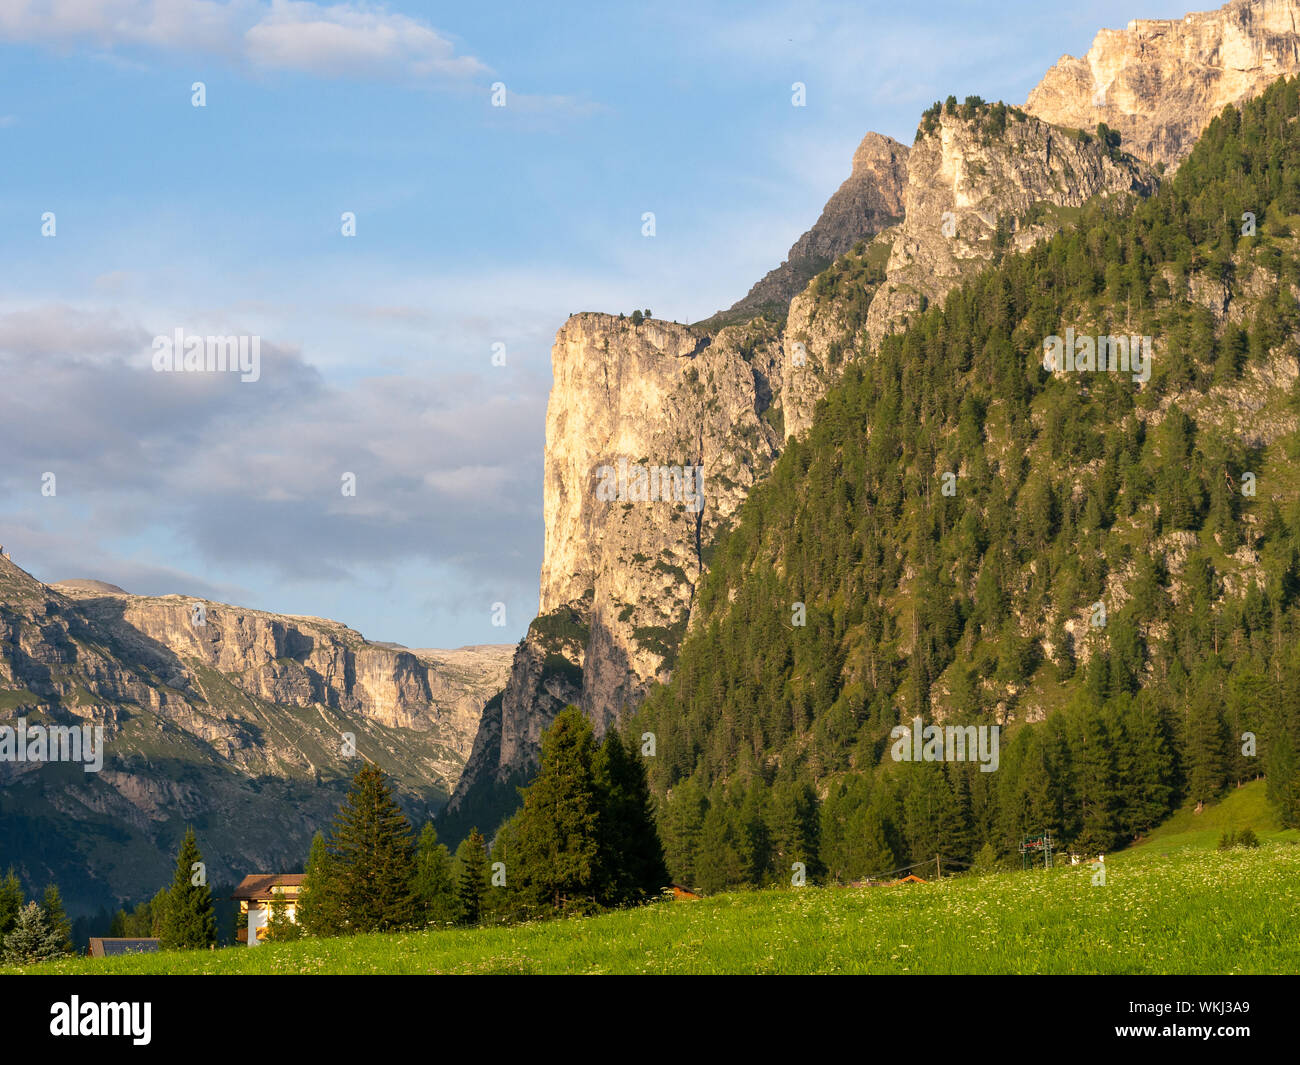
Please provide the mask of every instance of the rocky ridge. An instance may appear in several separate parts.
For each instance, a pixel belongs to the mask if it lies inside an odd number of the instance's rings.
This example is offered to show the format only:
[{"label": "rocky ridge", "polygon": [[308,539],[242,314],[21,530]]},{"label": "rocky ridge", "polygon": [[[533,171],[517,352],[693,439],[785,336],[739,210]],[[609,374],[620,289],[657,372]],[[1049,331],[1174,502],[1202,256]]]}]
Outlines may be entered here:
[{"label": "rocky ridge", "polygon": [[[504,685],[513,647],[414,652],[381,647],[339,623],[317,618],[289,617],[181,596],[139,597],[98,581],[71,581],[47,587],[5,558],[0,558],[0,724],[26,721],[103,727],[106,754],[103,771],[93,774],[65,764],[1,763],[0,836],[6,839],[0,864],[15,864],[30,882],[58,879],[80,909],[153,891],[164,875],[176,830],[187,822],[205,826],[205,854],[215,879],[301,861],[312,831],[328,823],[360,755],[390,771],[411,808],[430,815],[444,803],[470,752],[484,700]],[[59,876],[61,866],[88,868],[71,878]],[[279,794],[283,801],[259,801],[263,789]],[[89,823],[104,824],[104,832],[85,831]],[[347,733],[355,738],[355,755],[348,753]]]},{"label": "rocky ridge", "polygon": [[1092,130],[1101,122],[1122,134],[1124,147],[1141,158],[1173,168],[1188,154],[1201,132],[1225,106],[1256,96],[1280,77],[1300,70],[1300,0],[1235,0],[1218,9],[1169,20],[1134,19],[1123,30],[1101,29],[1085,57],[1062,56],[1030,94],[1025,105],[1029,112],[1053,124]]}]

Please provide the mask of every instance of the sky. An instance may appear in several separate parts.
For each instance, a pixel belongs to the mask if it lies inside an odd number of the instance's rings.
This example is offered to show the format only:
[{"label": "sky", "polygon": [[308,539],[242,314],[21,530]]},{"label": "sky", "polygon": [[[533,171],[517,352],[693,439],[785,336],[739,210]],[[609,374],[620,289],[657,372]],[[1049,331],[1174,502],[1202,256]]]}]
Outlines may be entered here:
[{"label": "sky", "polygon": [[[0,0],[0,541],[16,563],[43,581],[99,578],[141,595],[184,594],[280,613],[332,617],[372,638],[423,648],[517,641],[536,612],[543,542],[542,479],[552,336],[570,312],[652,310],[656,318],[694,322],[734,302],[782,258],[848,173],[853,149],[868,130],[911,143],[921,110],[950,93],[1019,103],[1062,54],[1083,55],[1099,28],[1184,14],[1187,0],[1111,0],[1058,6],[1032,2],[798,3],[319,3],[308,0]],[[156,337],[256,336],[260,374],[157,372]],[[806,85],[806,107],[792,106],[793,83]],[[655,213],[654,237],[642,236],[644,212]]]}]

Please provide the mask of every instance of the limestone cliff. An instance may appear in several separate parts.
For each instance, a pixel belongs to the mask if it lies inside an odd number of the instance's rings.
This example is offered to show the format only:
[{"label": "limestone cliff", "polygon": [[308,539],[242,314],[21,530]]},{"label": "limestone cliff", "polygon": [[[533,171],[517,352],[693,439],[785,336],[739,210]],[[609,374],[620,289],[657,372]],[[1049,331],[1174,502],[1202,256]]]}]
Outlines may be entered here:
[{"label": "limestone cliff", "polygon": [[689,616],[705,548],[775,460],[784,437],[773,398],[783,387],[779,330],[763,319],[710,334],[651,319],[639,325],[603,314],[585,313],[572,316],[558,332],[552,355],[554,383],[548,408],[544,495],[546,546],[541,576],[540,613],[520,647],[503,699],[487,708],[465,780],[448,806],[453,816],[479,803],[507,808],[514,798],[508,782],[526,774],[535,758],[539,732],[567,702],[579,703],[601,733],[626,705],[638,703],[650,681],[666,679]]},{"label": "limestone cliff", "polygon": [[1062,56],[1028,97],[1026,110],[1051,123],[1091,130],[1102,122],[1121,133],[1124,147],[1144,159],[1174,167],[1185,157],[1208,122],[1226,106],[1256,96],[1281,76],[1300,72],[1300,0],[1236,0],[1215,11],[1189,14],[1178,20],[1133,20],[1122,30],[1101,29],[1085,57]]},{"label": "limestone cliff", "polygon": [[[26,721],[103,727],[106,757],[101,772],[37,763],[0,762],[0,835],[8,838],[3,858],[33,883],[59,879],[79,909],[152,893],[165,876],[176,827],[188,821],[200,826],[213,882],[255,869],[301,862],[312,831],[327,825],[361,756],[388,770],[416,817],[436,811],[454,786],[472,746],[483,702],[505,684],[512,647],[415,652],[371,643],[343,625],[324,619],[282,616],[179,596],[140,597],[99,581],[72,581],[48,587],[0,557],[0,725]],[[55,874],[73,867],[91,870],[69,879]],[[356,756],[348,753],[347,733],[354,737]]]}]

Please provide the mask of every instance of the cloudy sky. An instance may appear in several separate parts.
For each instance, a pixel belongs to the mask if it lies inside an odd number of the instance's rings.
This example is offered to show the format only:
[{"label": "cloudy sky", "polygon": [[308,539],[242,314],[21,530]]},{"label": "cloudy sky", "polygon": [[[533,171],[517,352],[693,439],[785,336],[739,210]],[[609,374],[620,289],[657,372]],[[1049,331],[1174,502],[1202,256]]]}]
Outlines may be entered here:
[{"label": "cloudy sky", "polygon": [[[1099,27],[1184,13],[1186,0],[1105,0],[1062,7],[1030,2],[794,3],[317,3],[304,0],[0,0],[0,544],[41,580],[98,577],[142,594],[187,593],[279,612],[333,617],[374,638],[423,647],[516,641],[535,612],[542,545],[542,464],[551,336],[571,311],[652,309],[656,317],[692,322],[730,304],[781,258],[847,174],[853,148],[868,129],[911,143],[920,110],[950,92],[1018,103],[1060,54],[1083,54]],[[175,333],[260,336],[262,377],[153,372],[153,339]],[[807,107],[791,107],[792,82],[807,84]],[[656,236],[641,236],[642,212],[656,213]],[[495,602],[506,603],[506,627],[491,624]],[[495,83],[506,86],[506,107],[491,106]],[[342,495],[343,474],[356,475],[355,496]],[[343,213],[355,215],[355,236],[343,236]],[[194,83],[203,82],[206,106],[194,107]]]}]

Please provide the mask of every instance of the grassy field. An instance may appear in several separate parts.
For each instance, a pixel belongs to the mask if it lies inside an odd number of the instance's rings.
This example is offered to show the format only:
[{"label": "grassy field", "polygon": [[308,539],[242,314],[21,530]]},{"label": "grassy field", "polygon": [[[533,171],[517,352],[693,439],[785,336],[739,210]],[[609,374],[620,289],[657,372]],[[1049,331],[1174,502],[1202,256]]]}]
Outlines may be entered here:
[{"label": "grassy field", "polygon": [[73,959],[27,969],[31,972],[75,974],[576,973],[1292,973],[1300,971],[1300,846],[1279,839],[1254,850],[1216,851],[1184,847],[1166,856],[1151,848],[1108,859],[1106,885],[1093,886],[1093,870],[1085,865],[877,888],[811,888],[729,894],[695,902],[669,902],[595,917],[500,928],[361,937],[107,959]]}]

